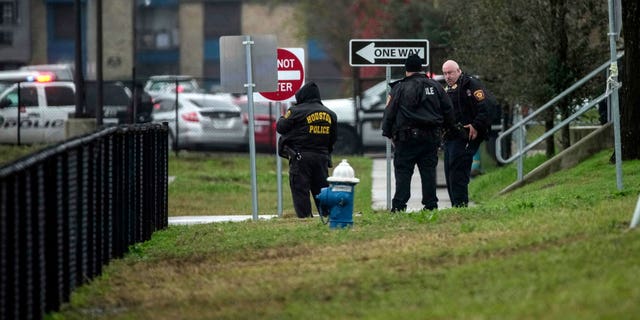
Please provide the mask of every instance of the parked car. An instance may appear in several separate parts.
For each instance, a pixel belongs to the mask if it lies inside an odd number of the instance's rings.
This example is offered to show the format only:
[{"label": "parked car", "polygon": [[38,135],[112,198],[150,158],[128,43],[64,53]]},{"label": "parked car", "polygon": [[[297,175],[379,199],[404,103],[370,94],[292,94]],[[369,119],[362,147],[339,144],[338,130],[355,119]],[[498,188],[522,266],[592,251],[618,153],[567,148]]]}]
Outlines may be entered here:
[{"label": "parked car", "polygon": [[154,95],[171,92],[176,93],[176,82],[177,84],[177,91],[181,93],[204,92],[194,77],[187,75],[156,75],[149,78],[145,84],[144,90],[153,96]]},{"label": "parked car", "polygon": [[[254,127],[256,150],[263,151],[275,151],[277,146],[276,131],[276,123],[281,113],[279,111],[275,103],[263,101],[254,101],[254,109],[253,113],[254,117]],[[243,113],[243,120],[248,126],[248,121],[249,117],[248,112],[248,100],[245,94],[234,101],[241,109]]]},{"label": "parked car", "polygon": [[19,94],[17,84],[10,87],[0,95],[0,143],[18,143],[18,125],[20,129],[20,143],[50,143],[64,140],[66,123],[70,113],[75,112],[75,90],[72,82],[51,82],[47,83],[34,82],[21,84]]},{"label": "parked car", "polygon": [[169,148],[190,149],[206,148],[243,149],[247,147],[247,126],[243,119],[240,107],[231,103],[227,98],[211,94],[193,93],[182,93],[177,96],[178,116],[176,121],[176,94],[164,93],[155,96],[152,117],[154,122],[168,122],[170,131]]},{"label": "parked car", "polygon": [[[324,105],[336,112],[338,119],[338,139],[334,147],[334,152],[340,154],[353,154],[363,149],[372,150],[370,149],[381,150],[386,146],[386,138],[382,136],[381,129],[381,123],[387,99],[387,81],[381,81],[363,92],[358,113],[358,118],[356,118],[356,108],[353,98],[329,99],[323,100]],[[440,75],[436,75],[434,79],[444,85],[444,77]],[[361,125],[361,130],[357,130],[359,125]],[[361,131],[361,135],[357,134]]]},{"label": "parked car", "polygon": [[[120,82],[105,82],[103,85],[103,122],[109,124],[122,124],[135,122],[142,123],[150,122],[153,103],[151,99],[147,94],[142,97],[138,103],[137,116],[133,118],[133,94],[130,89]],[[85,85],[86,92],[85,97],[87,108],[87,113],[91,116],[95,116],[95,108],[97,101],[97,86],[95,82],[87,82]]]},{"label": "parked car", "polygon": [[[31,82],[21,83],[18,91],[18,84],[12,85],[0,94],[0,143],[16,143],[18,135],[18,122],[19,124],[20,143],[48,143],[61,141],[66,139],[66,124],[69,116],[75,114],[75,83],[67,81],[58,81],[56,82]],[[114,84],[105,84],[105,90],[103,118],[104,124],[119,124],[118,114],[126,111],[130,104],[130,93],[126,87]],[[88,98],[87,111],[89,115],[95,114],[95,102]]]}]

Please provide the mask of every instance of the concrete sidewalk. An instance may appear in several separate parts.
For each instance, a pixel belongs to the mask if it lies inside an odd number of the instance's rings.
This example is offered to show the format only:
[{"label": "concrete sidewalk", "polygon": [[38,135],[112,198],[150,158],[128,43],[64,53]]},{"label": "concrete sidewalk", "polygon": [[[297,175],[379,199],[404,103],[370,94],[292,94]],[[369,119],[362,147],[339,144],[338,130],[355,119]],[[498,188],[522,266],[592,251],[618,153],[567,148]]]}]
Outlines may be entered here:
[{"label": "concrete sidewalk", "polygon": [[[235,222],[251,220],[253,219],[253,215],[218,215],[216,216],[177,216],[169,217],[169,225],[188,225],[205,223],[224,222]],[[260,220],[268,220],[272,218],[277,217],[277,215],[259,215],[258,218]]]},{"label": "concrete sidewalk", "polygon": [[[391,203],[395,190],[395,181],[394,174],[393,159],[389,160],[390,176],[390,196],[387,201],[387,158],[373,158],[372,177],[372,208],[375,210],[387,210],[391,208]],[[421,202],[422,198],[421,181],[417,166],[411,180],[411,196],[407,204],[407,211],[420,211],[424,206]],[[443,160],[440,159],[436,170],[437,174],[437,187],[438,209],[450,208],[451,204],[447,190],[445,181]]]}]

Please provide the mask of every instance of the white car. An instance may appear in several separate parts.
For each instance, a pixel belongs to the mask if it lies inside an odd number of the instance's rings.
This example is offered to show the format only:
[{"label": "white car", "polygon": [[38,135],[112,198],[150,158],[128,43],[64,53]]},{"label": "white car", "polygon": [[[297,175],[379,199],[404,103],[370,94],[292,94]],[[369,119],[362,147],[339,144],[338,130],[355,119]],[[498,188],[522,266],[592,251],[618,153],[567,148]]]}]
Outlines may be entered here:
[{"label": "white car", "polygon": [[248,146],[247,125],[243,119],[240,107],[230,102],[228,98],[212,94],[192,93],[182,93],[177,96],[178,109],[176,122],[176,94],[163,94],[155,96],[152,114],[153,121],[158,123],[167,122],[170,130],[169,143],[169,148],[190,149],[205,148],[244,149]]},{"label": "white car", "polygon": [[[0,95],[0,143],[16,143],[18,139],[18,126],[20,129],[20,143],[48,143],[61,141],[65,139],[66,135],[65,127],[69,114],[75,112],[75,91],[73,82],[30,82],[32,83],[21,83],[19,96],[17,85],[10,87]],[[18,109],[18,100],[20,100],[20,106]]]},{"label": "white car", "polygon": [[[18,142],[27,144],[38,143],[51,143],[66,140],[66,124],[70,114],[75,114],[75,83],[67,81],[58,81],[56,82],[24,82],[19,84],[14,84],[0,94],[0,143],[7,143],[14,144]],[[121,85],[109,83],[104,83],[103,124],[108,125],[115,125],[121,122],[121,115],[126,113],[130,105],[130,99],[131,95],[129,89]],[[95,113],[95,92],[95,86],[87,85],[87,111],[92,117]]]}]

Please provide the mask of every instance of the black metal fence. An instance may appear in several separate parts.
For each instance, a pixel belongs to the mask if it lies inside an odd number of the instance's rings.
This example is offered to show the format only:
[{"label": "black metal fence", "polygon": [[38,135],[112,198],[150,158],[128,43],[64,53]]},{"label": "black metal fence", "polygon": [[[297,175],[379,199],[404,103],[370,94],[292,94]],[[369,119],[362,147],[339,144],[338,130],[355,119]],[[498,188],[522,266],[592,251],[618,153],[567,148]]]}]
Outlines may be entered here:
[{"label": "black metal fence", "polygon": [[101,131],[64,142],[0,168],[0,319],[40,319],[47,312],[57,310],[63,302],[68,301],[71,291],[101,273],[102,269],[111,259],[121,257],[132,244],[150,239],[152,233],[168,226],[167,193],[168,165],[167,126],[159,124],[141,124],[107,128]]}]

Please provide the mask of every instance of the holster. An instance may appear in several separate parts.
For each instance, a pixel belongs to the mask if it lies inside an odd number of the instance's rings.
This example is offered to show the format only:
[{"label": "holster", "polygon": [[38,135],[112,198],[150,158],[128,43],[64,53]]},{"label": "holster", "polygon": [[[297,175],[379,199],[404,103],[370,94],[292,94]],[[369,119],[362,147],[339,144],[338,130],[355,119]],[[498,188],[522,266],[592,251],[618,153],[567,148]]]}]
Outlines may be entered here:
[{"label": "holster", "polygon": [[282,136],[278,141],[278,155],[283,158],[290,160],[291,159],[295,159],[298,153],[290,147],[285,143],[285,138],[284,140]]},{"label": "holster", "polygon": [[444,134],[444,139],[448,141],[453,140],[459,139],[468,140],[469,138],[469,129],[464,127],[461,123],[456,123],[455,126],[447,129]]},{"label": "holster", "polygon": [[[280,156],[289,160],[294,160],[292,159],[301,160],[302,158],[302,154],[299,152],[290,147],[285,145],[284,147],[283,145],[283,154],[280,155]],[[284,157],[283,155],[284,153]]]}]

